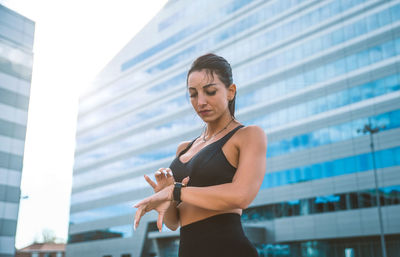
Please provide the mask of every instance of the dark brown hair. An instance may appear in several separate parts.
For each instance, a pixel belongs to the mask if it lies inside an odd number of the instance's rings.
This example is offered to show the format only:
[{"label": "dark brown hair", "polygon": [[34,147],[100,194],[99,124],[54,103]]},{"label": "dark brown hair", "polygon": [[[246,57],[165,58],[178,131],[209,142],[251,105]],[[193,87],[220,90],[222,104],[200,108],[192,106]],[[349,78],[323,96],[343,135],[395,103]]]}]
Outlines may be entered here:
[{"label": "dark brown hair", "polygon": [[[213,78],[214,72],[227,88],[232,84],[233,84],[232,71],[230,64],[223,57],[216,55],[212,53],[208,53],[199,57],[192,63],[191,67],[188,72],[187,77],[187,85],[188,83],[188,78],[190,74],[195,71],[205,70],[207,74]],[[236,91],[234,97],[230,102],[229,100],[228,106],[231,116],[234,117],[235,107]]]}]

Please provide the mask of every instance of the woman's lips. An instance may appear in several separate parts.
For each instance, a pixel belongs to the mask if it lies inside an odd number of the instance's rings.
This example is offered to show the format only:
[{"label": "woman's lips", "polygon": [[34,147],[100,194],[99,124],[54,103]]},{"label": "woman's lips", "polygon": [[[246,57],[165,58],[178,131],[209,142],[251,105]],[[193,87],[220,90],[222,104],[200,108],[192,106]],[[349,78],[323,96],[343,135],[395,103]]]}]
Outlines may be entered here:
[{"label": "woman's lips", "polygon": [[206,110],[198,112],[203,116],[208,114],[211,112],[209,110]]}]

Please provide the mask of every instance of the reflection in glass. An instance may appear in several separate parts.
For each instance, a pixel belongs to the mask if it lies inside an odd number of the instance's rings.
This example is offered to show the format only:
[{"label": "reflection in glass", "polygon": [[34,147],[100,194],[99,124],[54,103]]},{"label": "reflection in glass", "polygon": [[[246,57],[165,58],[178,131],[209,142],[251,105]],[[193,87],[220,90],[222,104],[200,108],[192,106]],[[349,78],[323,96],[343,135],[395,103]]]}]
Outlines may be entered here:
[{"label": "reflection in glass", "polygon": [[[246,222],[251,221],[270,220],[285,217],[290,217],[304,215],[323,213],[338,211],[342,211],[354,209],[375,207],[376,203],[374,201],[375,197],[374,193],[376,189],[369,189],[356,192],[352,192],[319,196],[305,199],[299,199],[277,203],[253,207],[243,210],[242,221]],[[400,204],[400,184],[379,189],[383,206],[387,206]]]}]

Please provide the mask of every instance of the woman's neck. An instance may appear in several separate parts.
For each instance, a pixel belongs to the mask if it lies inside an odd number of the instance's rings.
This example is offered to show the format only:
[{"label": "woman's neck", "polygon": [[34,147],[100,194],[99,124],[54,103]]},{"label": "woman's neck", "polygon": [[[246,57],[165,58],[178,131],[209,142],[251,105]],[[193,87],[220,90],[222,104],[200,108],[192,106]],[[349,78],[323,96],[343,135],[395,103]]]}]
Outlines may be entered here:
[{"label": "woman's neck", "polygon": [[207,122],[207,124],[206,135],[209,137],[220,131],[225,128],[226,129],[234,123],[234,119],[229,113],[228,115],[224,115],[218,119],[212,122]]}]

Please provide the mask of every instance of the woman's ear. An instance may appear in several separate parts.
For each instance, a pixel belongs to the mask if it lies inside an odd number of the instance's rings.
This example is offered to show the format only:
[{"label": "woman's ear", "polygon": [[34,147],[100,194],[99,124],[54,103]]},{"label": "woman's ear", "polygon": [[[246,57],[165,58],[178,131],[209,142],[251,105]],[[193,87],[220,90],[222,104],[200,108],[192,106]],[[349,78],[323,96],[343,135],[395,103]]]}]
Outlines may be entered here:
[{"label": "woman's ear", "polygon": [[235,84],[231,84],[228,89],[228,100],[231,101],[234,99],[236,92],[236,86]]}]

